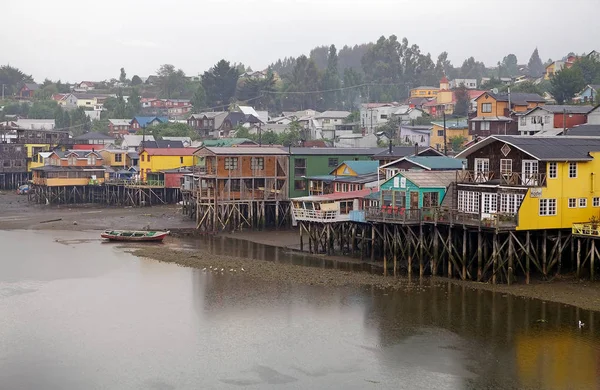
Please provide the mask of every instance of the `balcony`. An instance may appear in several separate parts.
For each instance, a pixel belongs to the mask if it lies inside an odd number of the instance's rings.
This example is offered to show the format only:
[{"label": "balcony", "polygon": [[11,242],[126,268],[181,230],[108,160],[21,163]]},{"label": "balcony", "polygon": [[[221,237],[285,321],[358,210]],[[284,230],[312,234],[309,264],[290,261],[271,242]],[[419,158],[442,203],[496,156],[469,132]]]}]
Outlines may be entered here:
[{"label": "balcony", "polygon": [[423,220],[427,223],[437,223],[453,225],[462,225],[474,227],[507,230],[513,230],[518,224],[518,217],[516,214],[504,213],[497,213],[489,214],[485,217],[478,213],[469,213],[449,208],[437,207],[435,208],[427,208],[422,210]]},{"label": "balcony", "polygon": [[374,207],[366,209],[365,215],[365,219],[370,222],[384,222],[404,224],[411,224],[420,223],[422,220],[422,209],[409,209],[386,206],[380,208]]},{"label": "balcony", "polygon": [[480,183],[486,183],[495,180],[501,185],[507,186],[530,187],[542,187],[546,185],[546,173],[526,173],[526,174],[515,172],[498,174],[497,172],[491,171],[470,171],[465,170],[456,172],[456,183],[471,183],[475,184]]},{"label": "balcony", "polygon": [[580,236],[600,238],[600,228],[598,223],[575,223],[572,227],[572,234]]},{"label": "balcony", "polygon": [[298,221],[316,222],[325,223],[330,223],[346,221],[350,220],[350,214],[341,214],[339,210],[318,210],[301,208],[297,208],[293,207],[292,209],[293,217]]}]

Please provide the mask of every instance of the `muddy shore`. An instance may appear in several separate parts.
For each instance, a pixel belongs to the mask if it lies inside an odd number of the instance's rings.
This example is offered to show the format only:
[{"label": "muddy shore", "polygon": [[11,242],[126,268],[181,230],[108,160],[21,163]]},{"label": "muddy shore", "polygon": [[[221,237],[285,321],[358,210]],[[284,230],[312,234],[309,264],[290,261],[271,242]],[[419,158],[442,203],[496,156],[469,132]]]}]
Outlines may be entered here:
[{"label": "muddy shore", "polygon": [[[339,286],[353,285],[400,289],[422,289],[432,285],[451,283],[469,288],[486,290],[572,305],[589,310],[600,311],[600,284],[576,280],[569,276],[549,282],[533,281],[531,285],[515,284],[511,286],[459,281],[442,278],[427,278],[422,281],[414,278],[410,281],[405,277],[385,277],[364,272],[351,272],[332,269],[315,268],[296,265],[218,255],[200,251],[168,250],[159,246],[137,248],[132,251],[135,255],[200,269],[206,268],[206,272],[228,273],[272,281],[318,285]],[[131,229],[194,229],[194,223],[182,217],[180,205],[155,206],[146,208],[123,208],[73,205],[59,206],[31,205],[26,197],[5,191],[0,193],[0,229],[7,230],[25,229],[30,230],[59,230],[64,231],[87,230],[101,230],[110,228]],[[299,250],[299,237],[297,231],[243,231],[223,235],[228,237],[255,242],[261,244]],[[339,261],[358,261],[338,256]],[[208,267],[219,269],[214,271]]]}]

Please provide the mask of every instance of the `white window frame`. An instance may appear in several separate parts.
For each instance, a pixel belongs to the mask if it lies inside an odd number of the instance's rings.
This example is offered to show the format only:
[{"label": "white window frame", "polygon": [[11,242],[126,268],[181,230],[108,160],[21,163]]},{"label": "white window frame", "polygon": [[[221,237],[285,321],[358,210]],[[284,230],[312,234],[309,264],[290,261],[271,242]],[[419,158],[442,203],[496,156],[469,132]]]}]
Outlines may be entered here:
[{"label": "white window frame", "polygon": [[473,191],[469,191],[459,190],[458,193],[458,205],[459,211],[466,213],[473,214],[479,214],[480,210],[480,201],[481,193]]},{"label": "white window frame", "polygon": [[252,157],[251,160],[251,168],[253,171],[256,170],[264,170],[264,157]]},{"label": "white window frame", "polygon": [[[568,167],[569,171],[569,178],[577,178],[577,162],[570,162],[568,163],[569,165]],[[572,171],[573,172],[575,173],[573,175]],[[573,167],[573,170],[572,169]]]},{"label": "white window frame", "polygon": [[548,178],[553,179],[557,178],[558,176],[558,169],[557,162],[549,162],[548,165]]},{"label": "white window frame", "polygon": [[568,208],[577,208],[577,199],[575,198],[568,198]]},{"label": "white window frame", "polygon": [[225,157],[224,164],[225,169],[228,170],[236,170],[238,167],[238,157]]},{"label": "white window frame", "polygon": [[600,207],[600,197],[593,197],[592,202],[592,207]]},{"label": "white window frame", "polygon": [[[474,158],[474,165],[475,181],[480,182],[489,181],[489,171],[490,169],[489,158]],[[481,173],[481,175],[477,174]]]},{"label": "white window frame", "polygon": [[578,203],[579,208],[587,208],[587,198],[579,198]]},{"label": "white window frame", "polygon": [[512,159],[501,159],[500,162],[500,172],[503,176],[505,174],[509,175],[512,174]]},{"label": "white window frame", "polygon": [[488,121],[484,121],[480,122],[480,130],[490,131],[490,122]]},{"label": "white window frame", "polygon": [[482,103],[481,110],[482,113],[491,113],[492,111],[492,103]]},{"label": "white window frame", "polygon": [[540,198],[539,201],[539,216],[556,216],[557,214],[557,202],[556,198]]}]

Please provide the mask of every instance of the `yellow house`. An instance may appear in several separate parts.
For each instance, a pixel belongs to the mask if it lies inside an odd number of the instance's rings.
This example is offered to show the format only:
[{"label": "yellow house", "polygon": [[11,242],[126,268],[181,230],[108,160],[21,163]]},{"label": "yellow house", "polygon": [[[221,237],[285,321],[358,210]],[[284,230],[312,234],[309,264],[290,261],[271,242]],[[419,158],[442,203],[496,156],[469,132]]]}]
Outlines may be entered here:
[{"label": "yellow house", "polygon": [[29,161],[28,159],[28,172],[31,172],[32,169],[37,168],[44,166],[49,164],[48,163],[47,158],[53,153],[51,152],[39,152],[34,155]]},{"label": "yellow house", "polygon": [[37,143],[39,144],[24,144],[27,151],[27,171],[31,173],[31,169],[35,167],[39,167],[44,165],[44,158],[48,157],[48,155],[40,157],[39,155],[40,153],[49,152],[51,148],[50,144]]},{"label": "yellow house", "polygon": [[600,182],[596,177],[600,169],[600,139],[579,137],[490,136],[460,153],[456,158],[466,158],[468,170],[462,173],[457,181],[457,201],[458,211],[486,221],[503,221],[517,230],[571,229],[574,224],[584,223],[600,217]]},{"label": "yellow house", "polygon": [[485,92],[475,99],[477,106],[477,116],[469,120],[471,133],[485,136],[495,134],[508,134],[517,132],[517,122],[511,117],[514,113],[525,112],[538,106],[543,106],[545,103],[545,99],[537,94],[531,93],[499,93]]},{"label": "yellow house", "polygon": [[128,151],[126,150],[117,149],[111,150],[105,149],[99,151],[104,161],[104,164],[113,167],[119,168],[123,168],[127,167],[128,159]]},{"label": "yellow house", "polygon": [[143,182],[147,179],[147,174],[153,172],[159,172],[184,167],[188,167],[196,165],[195,164],[193,152],[197,149],[193,148],[150,148],[142,151],[139,155],[140,176]]},{"label": "yellow house", "polygon": [[[454,118],[446,120],[446,149],[449,151],[453,150],[453,146],[456,142],[452,141],[457,137],[461,137],[463,141],[460,146],[471,140],[472,138],[469,134],[467,119],[463,118]],[[443,122],[432,122],[432,128],[430,138],[430,147],[434,148],[439,151],[444,151],[444,126]]]},{"label": "yellow house", "polygon": [[421,87],[414,88],[410,90],[410,97],[436,97],[438,94],[439,90],[440,89],[436,87],[424,86],[419,86]]}]

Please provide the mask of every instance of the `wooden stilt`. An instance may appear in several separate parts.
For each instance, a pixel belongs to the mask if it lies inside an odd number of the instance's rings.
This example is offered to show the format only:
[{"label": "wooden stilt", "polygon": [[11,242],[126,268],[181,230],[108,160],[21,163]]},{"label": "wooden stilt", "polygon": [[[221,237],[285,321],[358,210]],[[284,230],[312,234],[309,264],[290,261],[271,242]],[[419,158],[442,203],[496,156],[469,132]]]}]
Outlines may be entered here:
[{"label": "wooden stilt", "polygon": [[497,271],[498,249],[498,233],[494,231],[493,238],[492,260],[493,264],[492,273],[492,284],[496,284]]},{"label": "wooden stilt", "polygon": [[595,239],[591,239],[590,262],[590,280],[593,281],[595,280],[594,268],[595,264],[596,247],[595,246]]},{"label": "wooden stilt", "polygon": [[530,248],[531,246],[530,231],[526,231],[526,244],[525,246],[526,250],[525,255],[526,253],[526,284],[530,284]]},{"label": "wooden stilt", "polygon": [[482,272],[483,250],[482,245],[483,247],[482,233],[480,229],[477,234],[477,260],[478,264],[477,277],[477,281],[480,282],[482,278]]},{"label": "wooden stilt", "polygon": [[579,279],[581,275],[581,239],[579,238],[577,238],[577,245],[576,264],[576,275],[577,279]]},{"label": "wooden stilt", "polygon": [[467,279],[467,261],[468,263],[467,254],[467,238],[468,236],[467,231],[465,227],[463,227],[462,258],[462,273],[461,277],[463,281]]}]

